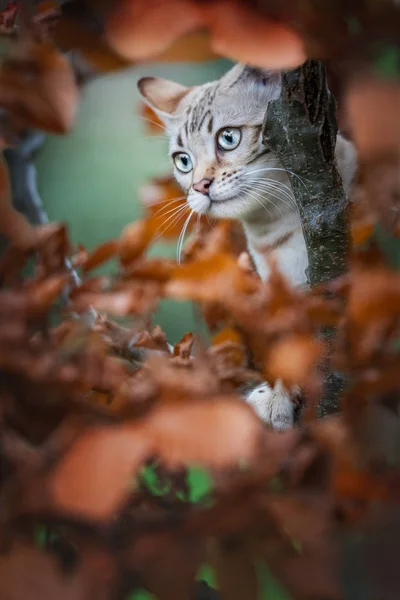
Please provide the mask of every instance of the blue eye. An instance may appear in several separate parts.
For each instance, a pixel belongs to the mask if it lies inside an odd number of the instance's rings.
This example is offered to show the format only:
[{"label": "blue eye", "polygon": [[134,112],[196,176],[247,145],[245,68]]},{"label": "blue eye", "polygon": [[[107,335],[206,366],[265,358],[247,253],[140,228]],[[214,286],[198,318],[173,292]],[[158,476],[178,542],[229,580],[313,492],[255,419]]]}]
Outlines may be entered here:
[{"label": "blue eye", "polygon": [[241,140],[241,130],[238,128],[227,128],[219,132],[217,139],[217,143],[220,149],[228,151],[235,149],[239,144]]},{"label": "blue eye", "polygon": [[173,157],[174,163],[177,169],[182,172],[185,173],[189,173],[193,168],[192,160],[188,154],[180,152],[181,153],[176,153]]}]

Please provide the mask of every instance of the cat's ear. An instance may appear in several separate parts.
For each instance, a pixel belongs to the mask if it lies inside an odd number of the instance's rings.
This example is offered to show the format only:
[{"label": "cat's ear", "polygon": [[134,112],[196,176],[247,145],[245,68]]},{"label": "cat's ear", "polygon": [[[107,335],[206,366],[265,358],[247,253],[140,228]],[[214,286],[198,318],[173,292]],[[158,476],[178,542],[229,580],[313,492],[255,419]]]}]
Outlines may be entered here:
[{"label": "cat's ear", "polygon": [[239,63],[232,68],[229,72],[224,75],[221,81],[222,85],[230,88],[236,86],[244,86],[255,85],[266,96],[268,101],[276,100],[280,97],[282,84],[281,81],[281,72],[253,67]]},{"label": "cat's ear", "polygon": [[138,88],[140,93],[146,102],[157,112],[162,116],[170,116],[175,113],[180,102],[183,98],[191,89],[175,82],[161,78],[145,77],[138,81]]}]

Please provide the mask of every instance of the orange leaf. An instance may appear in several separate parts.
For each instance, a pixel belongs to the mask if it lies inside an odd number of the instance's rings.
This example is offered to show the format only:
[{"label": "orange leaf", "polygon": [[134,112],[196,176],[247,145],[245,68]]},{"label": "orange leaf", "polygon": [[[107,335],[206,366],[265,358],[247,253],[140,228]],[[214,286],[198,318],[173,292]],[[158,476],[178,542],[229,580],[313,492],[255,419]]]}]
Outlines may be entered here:
[{"label": "orange leaf", "polygon": [[47,311],[60,294],[67,284],[69,280],[69,275],[55,275],[40,282],[36,282],[29,287],[28,304],[31,310],[36,313],[41,313]]},{"label": "orange leaf", "polygon": [[356,247],[361,246],[372,237],[374,230],[374,222],[370,221],[365,221],[361,223],[355,223],[351,228],[351,232],[352,242]]},{"label": "orange leaf", "polygon": [[174,347],[173,352],[174,356],[179,356],[183,358],[189,358],[191,353],[192,348],[195,341],[195,339],[192,333],[186,333],[180,341]]},{"label": "orange leaf", "polygon": [[0,232],[6,236],[12,243],[16,247],[22,249],[28,249],[34,246],[35,242],[35,230],[32,226],[20,212],[16,211],[12,204],[11,191],[10,183],[7,165],[2,155],[0,155]]},{"label": "orange leaf", "polygon": [[[178,237],[187,218],[188,214],[188,210],[183,210],[183,207],[187,206],[187,201],[183,192],[171,175],[164,177],[158,177],[154,178],[140,189],[140,199],[147,212],[157,223],[157,227],[160,237],[167,239],[174,239]],[[187,230],[189,233],[196,222],[196,219],[192,219]]]},{"label": "orange leaf", "polygon": [[154,450],[164,463],[173,468],[183,465],[200,464],[214,468],[220,468],[237,464],[241,460],[249,461],[255,454],[263,428],[252,409],[236,397],[221,396],[212,399],[195,401],[173,405],[167,405],[163,404],[155,408],[147,420],[143,421],[142,428],[152,438]]},{"label": "orange leaf", "polygon": [[224,328],[212,337],[212,346],[216,345],[221,344],[228,341],[240,344],[243,343],[240,334],[233,328]]},{"label": "orange leaf", "polygon": [[166,295],[178,298],[189,298],[193,300],[206,301],[227,300],[228,295],[239,293],[248,293],[256,289],[254,280],[242,271],[238,265],[235,257],[225,254],[220,254],[200,259],[195,262],[179,266],[173,271],[171,281],[166,284]]},{"label": "orange leaf", "polygon": [[219,346],[218,350],[220,350],[222,354],[229,363],[239,366],[243,366],[246,362],[246,354],[243,345],[243,341],[239,333],[234,328],[225,328],[212,337],[212,346],[214,347]]},{"label": "orange leaf", "polygon": [[109,260],[117,254],[119,250],[119,242],[116,240],[111,240],[104,243],[99,246],[89,254],[82,264],[83,271],[87,272],[99,266],[105,262]]},{"label": "orange leaf", "polygon": [[151,218],[138,220],[126,226],[122,233],[120,244],[119,253],[121,264],[125,267],[141,256],[146,250],[157,230],[158,220],[150,217]]},{"label": "orange leaf", "polygon": [[94,428],[84,433],[60,462],[50,482],[50,486],[55,502],[60,509],[73,513],[86,514],[95,519],[109,517],[117,510],[121,502],[127,495],[131,487],[132,478],[139,469],[150,451],[149,440],[139,435],[131,425],[116,427],[104,427]]},{"label": "orange leaf", "polygon": [[74,123],[79,94],[73,71],[67,59],[49,41],[37,39],[28,33],[16,39],[11,46],[10,51],[3,63],[0,72],[0,105],[11,112],[13,123],[17,130],[30,129],[39,129],[58,134],[68,132]]},{"label": "orange leaf", "polygon": [[137,474],[143,463],[150,456],[159,456],[165,465],[172,468],[193,464],[202,464],[216,468],[236,465],[241,460],[249,461],[255,454],[263,431],[262,425],[250,407],[236,397],[224,397],[176,404],[159,405],[142,421],[114,427],[97,427],[86,431],[73,445],[56,467],[50,481],[50,491],[58,509],[74,514],[85,515],[94,519],[106,519],[111,517],[128,496],[132,488],[132,478]]},{"label": "orange leaf", "polygon": [[272,379],[281,379],[285,385],[290,387],[297,385],[301,386],[306,383],[307,379],[312,373],[321,357],[323,349],[321,343],[307,335],[301,334],[297,334],[289,336],[275,344],[271,350],[271,354],[267,362],[267,371]]}]

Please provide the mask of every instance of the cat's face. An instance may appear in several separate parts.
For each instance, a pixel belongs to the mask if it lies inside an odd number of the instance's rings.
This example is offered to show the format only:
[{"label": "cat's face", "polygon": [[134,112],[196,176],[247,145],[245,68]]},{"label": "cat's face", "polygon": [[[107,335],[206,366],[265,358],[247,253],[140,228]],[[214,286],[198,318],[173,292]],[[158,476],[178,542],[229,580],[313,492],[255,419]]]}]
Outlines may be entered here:
[{"label": "cat's face", "polygon": [[[261,213],[280,211],[278,188],[279,182],[286,182],[286,174],[278,169],[282,166],[267,147],[262,144],[262,126],[268,102],[280,96],[280,76],[276,73],[264,72],[241,65],[237,65],[218,81],[190,88],[163,79],[147,78],[140,80],[138,86],[142,95],[166,125],[170,141],[170,153],[176,179],[186,193],[189,205],[196,212],[226,218],[248,219],[255,218]],[[268,195],[266,180],[276,181],[276,188],[270,182]],[[279,200],[270,202],[274,197]]]}]

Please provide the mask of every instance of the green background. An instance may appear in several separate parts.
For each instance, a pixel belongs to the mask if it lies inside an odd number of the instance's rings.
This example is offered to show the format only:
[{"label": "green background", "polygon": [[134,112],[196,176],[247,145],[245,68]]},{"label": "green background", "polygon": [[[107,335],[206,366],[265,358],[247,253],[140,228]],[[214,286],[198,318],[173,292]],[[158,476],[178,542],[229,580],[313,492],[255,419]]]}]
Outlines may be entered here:
[{"label": "green background", "polygon": [[[68,224],[73,244],[80,243],[90,249],[106,240],[119,235],[124,226],[141,215],[142,209],[136,196],[140,186],[156,175],[168,174],[171,170],[167,154],[167,141],[160,128],[160,137],[149,137],[143,120],[138,115],[139,95],[136,85],[139,78],[146,75],[166,77],[188,85],[197,84],[216,79],[232,65],[228,61],[220,60],[205,63],[189,64],[155,64],[132,68],[93,80],[84,89],[76,125],[73,131],[66,137],[49,136],[37,157],[38,179],[39,192],[50,220],[64,221]],[[154,322],[160,324],[166,332],[170,342],[174,344],[186,331],[198,331],[200,326],[194,316],[191,304],[163,301]],[[151,254],[175,256],[176,244],[157,243],[151,250]]]}]

